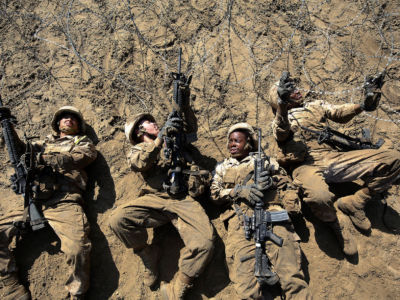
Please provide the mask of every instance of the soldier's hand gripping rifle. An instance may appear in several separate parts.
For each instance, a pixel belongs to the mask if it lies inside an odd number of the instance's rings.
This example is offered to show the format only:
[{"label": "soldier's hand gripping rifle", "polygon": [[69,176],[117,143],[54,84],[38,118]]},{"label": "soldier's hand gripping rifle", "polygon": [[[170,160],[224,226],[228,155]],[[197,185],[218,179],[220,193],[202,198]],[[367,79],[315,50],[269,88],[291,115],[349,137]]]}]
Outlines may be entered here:
[{"label": "soldier's hand gripping rifle", "polygon": [[34,203],[32,186],[34,173],[35,157],[32,145],[27,139],[26,142],[26,152],[20,157],[17,150],[17,144],[15,139],[13,126],[12,124],[15,120],[8,109],[4,107],[0,95],[0,118],[3,134],[9,157],[11,163],[16,173],[11,176],[12,188],[16,194],[22,194],[24,198],[24,216],[23,221],[14,224],[20,231],[27,231],[30,227],[33,231],[38,230],[44,227],[46,222],[36,204]]},{"label": "soldier's hand gripping rifle", "polygon": [[[254,273],[260,285],[275,285],[279,280],[278,275],[270,270],[270,263],[265,248],[265,243],[269,240],[281,247],[284,240],[272,232],[272,224],[278,222],[284,222],[289,220],[288,213],[284,210],[276,212],[270,212],[265,210],[265,205],[264,201],[257,201],[253,214],[251,217],[244,215],[244,222],[245,236],[249,241],[253,236],[255,243],[255,264]],[[265,174],[265,156],[261,149],[261,129],[258,129],[258,151],[255,158],[254,180],[256,185],[264,192],[271,188],[273,183],[272,178],[269,174],[268,176],[268,180],[261,183],[260,178],[262,173]],[[245,261],[251,257],[245,257],[240,260]]]},{"label": "soldier's hand gripping rifle", "polygon": [[[171,135],[168,134],[164,139],[166,144],[165,151],[165,156],[167,159],[171,159],[171,164],[167,180],[163,185],[165,190],[170,194],[174,196],[178,196],[187,193],[187,187],[184,178],[183,169],[184,159],[182,151],[185,143],[185,135],[182,127],[180,131]],[[179,119],[183,125],[183,107],[189,99],[188,99],[188,91],[191,80],[191,75],[187,78],[181,71],[181,62],[182,48],[179,49],[178,68],[178,73],[172,73],[173,79],[173,100],[175,104],[175,107],[169,117],[171,119]]]}]

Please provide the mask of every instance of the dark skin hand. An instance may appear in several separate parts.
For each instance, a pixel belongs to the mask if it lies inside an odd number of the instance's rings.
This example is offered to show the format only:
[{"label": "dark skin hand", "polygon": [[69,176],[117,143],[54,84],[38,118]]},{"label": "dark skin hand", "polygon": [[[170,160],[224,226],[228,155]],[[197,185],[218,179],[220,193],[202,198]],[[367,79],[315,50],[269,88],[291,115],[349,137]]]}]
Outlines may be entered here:
[{"label": "dark skin hand", "polygon": [[235,131],[230,134],[228,142],[228,149],[231,156],[239,160],[239,161],[248,156],[250,150],[246,149],[245,148],[247,141],[247,137],[245,133],[239,131]]}]

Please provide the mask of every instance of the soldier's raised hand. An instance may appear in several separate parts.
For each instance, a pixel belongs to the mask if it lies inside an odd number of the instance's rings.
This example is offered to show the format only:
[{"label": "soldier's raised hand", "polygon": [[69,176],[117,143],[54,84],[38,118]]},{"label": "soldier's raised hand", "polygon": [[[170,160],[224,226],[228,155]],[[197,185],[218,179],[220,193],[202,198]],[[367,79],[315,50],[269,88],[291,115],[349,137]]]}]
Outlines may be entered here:
[{"label": "soldier's raised hand", "polygon": [[286,103],[286,104],[290,101],[290,97],[291,93],[295,90],[295,86],[291,79],[290,78],[290,73],[286,71],[284,71],[280,79],[279,84],[277,91],[278,95],[279,95],[278,103],[281,104]]},{"label": "soldier's raised hand", "polygon": [[364,88],[364,100],[362,104],[361,105],[362,109],[366,111],[373,111],[378,107],[381,96],[380,88],[383,86],[384,80],[385,72],[381,73],[374,77],[372,76],[367,76],[365,80],[363,88]]},{"label": "soldier's raised hand", "polygon": [[9,108],[4,106],[1,106],[0,109],[0,121],[2,121],[3,120],[11,117],[11,112]]},{"label": "soldier's raised hand", "polygon": [[160,131],[158,135],[158,136],[161,140],[163,137],[172,135],[177,133],[182,129],[183,123],[182,119],[177,116],[170,114],[166,122]]}]

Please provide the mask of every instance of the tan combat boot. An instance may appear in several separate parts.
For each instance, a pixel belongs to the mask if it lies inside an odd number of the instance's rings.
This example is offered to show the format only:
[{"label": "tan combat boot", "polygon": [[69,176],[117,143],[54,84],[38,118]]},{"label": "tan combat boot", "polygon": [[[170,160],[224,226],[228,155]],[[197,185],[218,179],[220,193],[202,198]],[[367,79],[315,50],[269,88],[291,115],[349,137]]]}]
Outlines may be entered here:
[{"label": "tan combat boot", "polygon": [[160,292],[163,300],[183,300],[185,295],[189,289],[193,286],[192,281],[193,279],[189,277],[181,272],[179,272],[178,276],[173,281],[168,284],[161,285]]},{"label": "tan combat boot", "polygon": [[6,300],[30,300],[31,298],[30,293],[25,288],[19,281],[16,273],[10,273],[12,274],[8,274],[5,276],[0,278],[1,295],[1,299]]},{"label": "tan combat boot", "polygon": [[353,195],[343,197],[338,200],[337,203],[338,208],[344,213],[349,216],[354,225],[360,229],[364,231],[369,231],[371,228],[371,224],[368,218],[366,217],[364,209],[365,205],[371,198],[368,188],[365,188],[358,191]]},{"label": "tan combat boot", "polygon": [[152,246],[147,246],[139,251],[135,252],[141,259],[145,268],[144,275],[144,284],[149,287],[152,287],[156,282],[158,278],[159,273],[158,266],[159,254],[160,250],[158,246],[156,245],[150,245]]},{"label": "tan combat boot", "polygon": [[335,221],[327,223],[334,233],[336,237],[340,244],[345,255],[350,256],[356,255],[358,253],[357,246],[350,231],[351,223],[350,218],[339,211],[337,213],[337,218]]}]

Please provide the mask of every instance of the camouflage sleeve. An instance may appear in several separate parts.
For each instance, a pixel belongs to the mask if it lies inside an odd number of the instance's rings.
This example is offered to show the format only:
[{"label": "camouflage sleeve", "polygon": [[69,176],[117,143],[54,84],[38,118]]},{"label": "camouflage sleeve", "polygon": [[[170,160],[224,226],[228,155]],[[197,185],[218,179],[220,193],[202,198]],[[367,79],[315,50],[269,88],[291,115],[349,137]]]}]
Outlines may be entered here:
[{"label": "camouflage sleeve", "polygon": [[43,155],[43,159],[45,163],[51,166],[57,170],[64,170],[83,169],[95,160],[97,156],[97,151],[91,140],[85,136],[83,137],[79,137],[75,140],[75,144],[71,151],[69,152],[56,153],[52,154],[53,153]]},{"label": "camouflage sleeve", "polygon": [[97,158],[97,151],[94,145],[90,139],[86,137],[81,140],[75,146],[70,153],[74,166],[79,169],[82,169],[86,167],[91,163]]},{"label": "camouflage sleeve", "polygon": [[45,164],[52,166],[56,171],[63,170],[67,171],[83,169],[95,160],[97,156],[97,151],[90,139],[85,136],[83,137],[77,137],[74,142],[75,144],[70,152],[54,153],[44,154],[42,158]]},{"label": "camouflage sleeve", "polygon": [[353,117],[357,115],[356,108],[357,104],[344,104],[338,105],[324,104],[323,107],[325,116],[329,119],[335,122],[340,123],[346,123],[350,121]]},{"label": "camouflage sleeve", "polygon": [[288,139],[291,133],[290,130],[290,124],[287,116],[283,116],[278,113],[277,113],[272,123],[272,126],[273,134],[275,138],[278,142],[284,141]]},{"label": "camouflage sleeve", "polygon": [[128,155],[128,162],[131,168],[140,172],[148,170],[156,164],[158,160],[158,156],[160,152],[161,147],[157,147],[154,142],[148,143],[143,142],[139,144],[132,147],[132,149]]},{"label": "camouflage sleeve", "polygon": [[232,197],[229,195],[232,189],[233,188],[224,188],[223,175],[223,163],[221,163],[216,166],[215,172],[214,170],[211,186],[210,188],[211,194],[211,198],[215,203],[220,204],[228,203],[232,202]]}]

